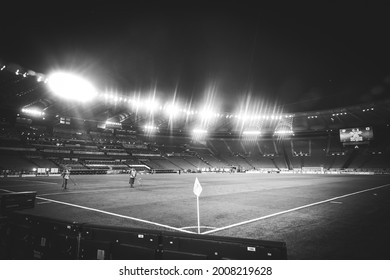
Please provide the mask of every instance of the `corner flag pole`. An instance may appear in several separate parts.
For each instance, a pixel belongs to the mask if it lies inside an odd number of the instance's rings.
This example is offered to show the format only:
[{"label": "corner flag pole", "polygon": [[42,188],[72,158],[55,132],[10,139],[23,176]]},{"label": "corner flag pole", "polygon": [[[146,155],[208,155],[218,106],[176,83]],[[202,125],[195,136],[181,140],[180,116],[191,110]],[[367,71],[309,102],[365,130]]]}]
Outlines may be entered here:
[{"label": "corner flag pole", "polygon": [[198,230],[198,234],[200,234],[200,218],[199,201],[199,197],[202,191],[202,187],[197,177],[196,178],[194,184],[193,192],[197,197],[197,214]]},{"label": "corner flag pole", "polygon": [[200,218],[199,203],[199,196],[197,196],[197,214],[198,230],[198,234],[200,234]]}]

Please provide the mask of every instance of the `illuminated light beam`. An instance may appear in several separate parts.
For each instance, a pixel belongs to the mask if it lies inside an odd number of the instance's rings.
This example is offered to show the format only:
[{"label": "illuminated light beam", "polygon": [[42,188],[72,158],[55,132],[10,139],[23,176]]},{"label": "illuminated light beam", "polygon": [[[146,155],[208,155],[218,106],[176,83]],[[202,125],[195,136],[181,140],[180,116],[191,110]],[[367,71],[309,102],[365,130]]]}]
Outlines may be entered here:
[{"label": "illuminated light beam", "polygon": [[56,72],[48,76],[48,85],[52,92],[59,97],[69,100],[84,102],[91,101],[97,96],[97,92],[94,86],[88,81],[74,74],[65,72]]}]

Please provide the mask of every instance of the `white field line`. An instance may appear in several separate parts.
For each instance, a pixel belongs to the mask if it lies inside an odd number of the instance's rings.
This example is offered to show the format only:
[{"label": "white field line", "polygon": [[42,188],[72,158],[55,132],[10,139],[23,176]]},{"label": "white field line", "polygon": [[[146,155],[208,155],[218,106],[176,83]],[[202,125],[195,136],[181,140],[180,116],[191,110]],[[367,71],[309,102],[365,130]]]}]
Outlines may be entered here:
[{"label": "white field line", "polygon": [[[56,203],[74,207],[79,208],[86,210],[102,213],[108,215],[114,216],[126,219],[137,221],[143,223],[155,225],[161,227],[179,231],[193,234],[193,232],[178,228],[162,224],[149,221],[132,217],[118,214],[93,208],[83,206],[64,202],[59,201],[41,197],[38,196],[35,198],[43,200],[47,203]],[[4,189],[0,189],[0,191],[4,191],[6,192],[13,193],[15,192]],[[40,203],[36,203],[38,204],[42,204],[42,202]]]},{"label": "white field line", "polygon": [[218,228],[201,233],[202,234],[208,234],[224,230],[231,228],[236,227],[255,222],[280,215],[288,213],[306,208],[318,205],[325,203],[342,198],[343,198],[355,195],[374,190],[390,186],[390,184],[386,184],[380,186],[355,192],[340,196],[335,197],[321,201],[305,205],[287,210],[268,215],[241,222]]},{"label": "white field line", "polygon": [[[199,227],[197,226],[186,226],[188,227],[183,227],[179,229],[192,229],[192,228],[196,229]],[[200,226],[200,228],[210,228],[214,229],[217,227],[207,226]]]},{"label": "white field line", "polygon": [[[31,185],[33,184],[30,183],[28,184],[20,184],[12,186],[6,186],[11,188],[18,187],[36,187]],[[41,186],[42,186],[42,184],[38,184]]]},{"label": "white field line", "polygon": [[96,212],[104,214],[118,217],[135,221],[139,222],[153,225],[178,231],[189,233],[193,233],[193,232],[174,227],[158,223],[145,220],[133,217],[123,215],[110,212],[93,208],[83,206],[64,202],[50,199],[41,197],[37,197],[37,198],[42,200],[51,202],[61,204],[78,208],[82,209]]},{"label": "white field line", "polygon": [[83,190],[75,191],[64,191],[64,190],[60,192],[52,193],[46,193],[38,195],[40,196],[45,196],[58,195],[75,194],[90,193],[107,192],[111,192],[115,190],[125,190],[129,188],[124,187],[122,188],[116,188],[108,189],[98,190],[94,190],[86,191],[88,190],[82,191]]},{"label": "white field line", "polygon": [[50,184],[57,185],[60,183],[50,182],[43,181],[37,180],[27,180],[13,179],[9,181],[11,182],[15,181],[24,182],[32,183],[36,182],[44,184]]},{"label": "white field line", "polygon": [[[79,190],[82,188],[78,187],[75,187],[69,188],[68,187],[69,191],[66,191],[62,190],[61,192],[51,193],[46,193],[38,195],[41,196],[62,195],[70,194],[85,193],[91,193],[106,192],[110,192],[116,190],[122,190],[126,189],[126,186],[125,186],[121,188],[115,188],[99,190],[89,190],[91,191],[85,190]],[[30,186],[31,186],[31,183],[27,185],[17,185],[17,187]],[[48,184],[56,184],[57,186],[57,183],[45,182]],[[34,181],[28,181],[31,182],[36,182]],[[19,181],[24,181],[22,180],[17,180]],[[15,181],[17,181],[16,180],[12,180]]]},{"label": "white field line", "polygon": [[0,191],[3,191],[9,193],[14,193],[14,191],[12,191],[4,189],[0,189]]}]

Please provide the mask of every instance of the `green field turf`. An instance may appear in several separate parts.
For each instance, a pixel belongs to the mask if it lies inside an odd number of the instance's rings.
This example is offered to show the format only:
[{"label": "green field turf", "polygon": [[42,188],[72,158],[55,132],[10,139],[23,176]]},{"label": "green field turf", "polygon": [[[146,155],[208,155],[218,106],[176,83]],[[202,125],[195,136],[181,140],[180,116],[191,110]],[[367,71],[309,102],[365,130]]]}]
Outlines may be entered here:
[{"label": "green field turf", "polygon": [[288,259],[390,259],[390,176],[348,175],[299,175],[277,174],[147,174],[138,176],[136,188],[130,190],[127,175],[76,175],[72,177],[76,185],[69,181],[69,190],[65,191],[61,190],[61,177],[0,178],[0,192],[37,191],[37,198],[35,208],[22,211],[26,213],[82,223],[154,229],[197,233],[197,210],[196,197],[193,192],[194,178],[198,177],[203,189],[199,199],[201,234],[205,234],[287,242]]}]

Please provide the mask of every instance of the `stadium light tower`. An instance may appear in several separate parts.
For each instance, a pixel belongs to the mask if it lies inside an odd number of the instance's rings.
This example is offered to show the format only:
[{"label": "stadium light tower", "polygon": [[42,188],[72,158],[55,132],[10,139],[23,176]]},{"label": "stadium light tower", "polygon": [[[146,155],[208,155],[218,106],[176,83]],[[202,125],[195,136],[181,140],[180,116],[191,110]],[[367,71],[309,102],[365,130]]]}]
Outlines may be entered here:
[{"label": "stadium light tower", "polygon": [[56,72],[49,75],[48,80],[48,85],[52,93],[64,99],[69,100],[84,102],[90,101],[94,99],[97,95],[97,91],[93,85],[88,81],[81,77],[71,73],[65,72]]}]

